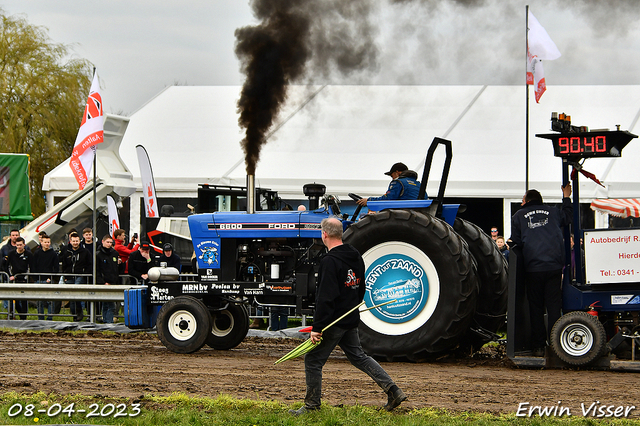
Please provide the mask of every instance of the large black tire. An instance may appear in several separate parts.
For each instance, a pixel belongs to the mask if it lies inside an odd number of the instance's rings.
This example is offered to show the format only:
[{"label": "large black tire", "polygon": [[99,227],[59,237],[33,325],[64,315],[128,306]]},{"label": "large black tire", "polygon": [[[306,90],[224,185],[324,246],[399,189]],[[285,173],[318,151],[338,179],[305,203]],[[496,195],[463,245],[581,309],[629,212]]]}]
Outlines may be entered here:
[{"label": "large black tire", "polygon": [[476,310],[472,327],[471,328],[479,331],[470,333],[469,338],[471,343],[475,346],[481,346],[492,339],[484,331],[494,334],[505,324],[508,300],[508,263],[492,239],[476,225],[463,219],[455,218],[453,229],[465,240],[471,253],[475,259],[480,283]]},{"label": "large black tire", "polygon": [[208,334],[206,341],[207,345],[217,350],[227,350],[235,347],[241,343],[248,333],[249,327],[249,313],[244,305],[234,304],[229,304],[225,310],[211,312],[212,321],[211,322],[211,333]]},{"label": "large black tire", "polygon": [[192,353],[197,351],[204,345],[211,328],[211,317],[209,311],[202,301],[190,296],[181,296],[173,299],[163,305],[158,315],[156,323],[158,336],[167,349],[177,353]]},{"label": "large black tire", "polygon": [[359,329],[362,346],[368,354],[379,358],[419,360],[449,349],[457,345],[466,332],[475,312],[478,281],[472,258],[464,241],[444,222],[429,215],[407,210],[386,210],[379,213],[367,216],[350,227],[344,234],[344,241],[354,246],[363,256],[367,270],[365,278],[367,289],[365,300],[367,307],[396,298],[398,302],[376,310],[362,313]]},{"label": "large black tire", "polygon": [[551,345],[553,350],[561,360],[568,364],[576,366],[585,366],[594,362],[604,354],[606,346],[606,333],[604,327],[598,318],[585,312],[575,311],[564,315],[554,324],[551,333]]}]

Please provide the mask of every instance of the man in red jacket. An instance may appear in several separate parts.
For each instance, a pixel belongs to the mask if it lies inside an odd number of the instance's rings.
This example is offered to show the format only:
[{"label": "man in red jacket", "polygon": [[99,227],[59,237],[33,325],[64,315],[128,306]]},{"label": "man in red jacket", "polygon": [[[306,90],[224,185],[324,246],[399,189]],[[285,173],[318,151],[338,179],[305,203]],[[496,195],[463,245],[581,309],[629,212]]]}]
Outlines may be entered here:
[{"label": "man in red jacket", "polygon": [[118,253],[122,261],[120,264],[120,274],[128,274],[127,262],[130,255],[134,252],[138,250],[138,244],[133,245],[136,241],[136,236],[133,237],[128,245],[124,245],[126,237],[124,229],[118,229],[114,231],[115,249]]},{"label": "man in red jacket", "polygon": [[310,339],[319,345],[305,356],[306,393],[304,406],[297,410],[289,410],[291,414],[298,416],[321,407],[322,369],[333,349],[339,344],[350,362],[371,377],[388,394],[388,402],[383,408],[389,412],[400,405],[407,397],[378,363],[363,352],[358,335],[359,311],[354,311],[324,332],[323,328],[330,324],[362,301],[365,293],[365,284],[364,280],[365,266],[360,254],[352,245],[342,243],[343,224],[335,217],[321,221],[322,240],[329,251],[320,262],[316,295],[316,307]]}]

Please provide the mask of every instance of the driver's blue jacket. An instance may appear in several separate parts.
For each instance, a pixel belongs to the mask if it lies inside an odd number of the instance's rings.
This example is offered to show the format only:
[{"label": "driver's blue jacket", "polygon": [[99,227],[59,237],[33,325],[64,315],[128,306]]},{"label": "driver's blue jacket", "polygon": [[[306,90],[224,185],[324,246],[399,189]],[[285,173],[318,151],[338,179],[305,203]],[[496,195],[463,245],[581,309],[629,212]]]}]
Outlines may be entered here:
[{"label": "driver's blue jacket", "polygon": [[408,200],[417,199],[419,194],[420,183],[417,179],[417,173],[408,169],[400,175],[397,179],[392,180],[386,193],[379,197],[369,197],[367,201],[396,200]]}]

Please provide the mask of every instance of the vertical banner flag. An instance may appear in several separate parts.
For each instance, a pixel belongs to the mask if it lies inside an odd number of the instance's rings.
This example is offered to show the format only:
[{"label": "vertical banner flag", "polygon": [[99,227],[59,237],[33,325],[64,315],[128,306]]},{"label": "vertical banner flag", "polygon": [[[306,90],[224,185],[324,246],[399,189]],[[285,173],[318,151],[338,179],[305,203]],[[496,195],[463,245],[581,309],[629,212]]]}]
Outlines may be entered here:
[{"label": "vertical banner flag", "polygon": [[115,201],[111,195],[107,195],[108,216],[109,224],[109,235],[113,237],[114,230],[120,229],[118,213]]},{"label": "vertical banner flag", "polygon": [[542,60],[555,60],[561,56],[560,52],[545,30],[529,10],[528,15],[527,48],[527,85],[533,84],[537,103],[546,89],[546,85],[542,63]]},{"label": "vertical banner flag", "polygon": [[99,143],[103,142],[103,107],[97,74],[95,72],[86,106],[83,115],[81,125],[74,146],[69,164],[76,179],[79,185],[79,189],[83,189],[88,181],[92,169],[96,146]]},{"label": "vertical banner flag", "polygon": [[156,193],[152,170],[149,158],[146,149],[141,145],[137,145],[136,148],[141,175],[142,187],[144,197],[146,217],[149,218],[158,218],[159,216],[156,195]]}]

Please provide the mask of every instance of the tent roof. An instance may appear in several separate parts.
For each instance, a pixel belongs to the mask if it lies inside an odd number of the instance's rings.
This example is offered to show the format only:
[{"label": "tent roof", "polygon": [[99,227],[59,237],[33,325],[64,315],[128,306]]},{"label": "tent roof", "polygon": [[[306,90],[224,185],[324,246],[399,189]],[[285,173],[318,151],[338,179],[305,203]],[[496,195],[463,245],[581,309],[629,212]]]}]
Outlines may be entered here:
[{"label": "tent roof", "polygon": [[[430,142],[436,136],[452,140],[453,159],[446,196],[521,198],[525,179],[525,118],[526,92],[522,86],[290,86],[288,100],[272,135],[263,149],[256,170],[256,184],[277,190],[286,198],[302,198],[302,184],[316,181],[326,184],[327,192],[343,196],[349,191],[367,196],[383,194],[389,179],[383,174],[394,162],[402,161],[422,175],[423,162]],[[241,88],[237,86],[216,86],[208,87],[174,86],[166,89],[133,114],[120,149],[121,157],[135,177],[139,176],[135,146],[142,143],[148,151],[160,197],[164,191],[195,191],[198,183],[245,185],[244,156],[239,144],[244,135],[238,125],[237,102]],[[640,114],[640,86],[550,86],[538,105],[530,96],[530,186],[541,190],[545,197],[560,198],[561,161],[553,156],[551,143],[533,135],[549,132],[551,111],[564,112],[573,117],[574,125],[615,129],[616,124],[633,133]],[[593,159],[586,162],[585,169],[596,174],[608,188],[603,189],[585,179],[581,180],[581,196],[585,198],[606,197],[633,198],[640,195],[640,169],[633,166],[640,153],[640,142],[634,140],[625,149],[621,159]],[[435,195],[441,170],[442,156],[439,152],[435,160],[428,191]]]}]

